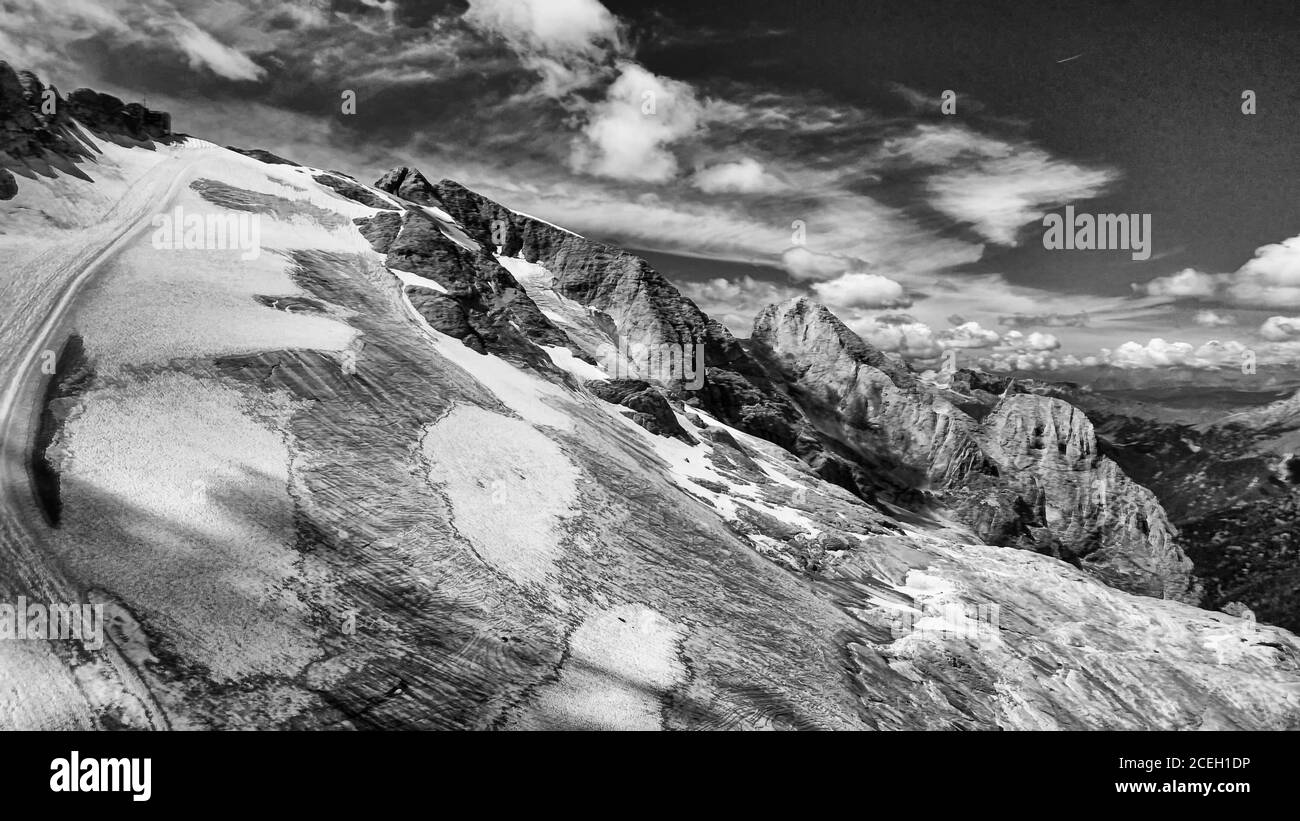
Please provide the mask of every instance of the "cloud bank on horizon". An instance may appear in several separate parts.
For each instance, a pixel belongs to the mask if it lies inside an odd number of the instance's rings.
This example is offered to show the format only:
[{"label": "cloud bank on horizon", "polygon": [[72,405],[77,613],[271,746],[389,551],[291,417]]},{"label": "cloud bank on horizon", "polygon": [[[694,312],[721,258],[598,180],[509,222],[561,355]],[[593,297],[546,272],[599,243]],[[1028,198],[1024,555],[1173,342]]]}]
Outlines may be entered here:
[{"label": "cloud bank on horizon", "polygon": [[[827,92],[732,76],[719,64],[714,76],[684,79],[651,67],[643,55],[678,39],[709,36],[676,24],[667,12],[625,20],[597,0],[346,0],[237,3],[230,0],[10,0],[0,54],[61,84],[90,85],[172,110],[178,128],[215,141],[261,147],[312,164],[375,176],[400,161],[462,182],[530,214],[621,245],[693,258],[754,264],[762,274],[677,278],[685,293],[743,337],[761,306],[795,295],[811,294],[880,348],[932,367],[945,350],[959,350],[962,363],[1002,369],[1066,369],[1083,366],[1233,368],[1244,349],[1257,352],[1260,362],[1295,360],[1300,344],[1300,315],[1300,236],[1270,243],[1233,273],[1174,270],[1118,295],[1014,283],[997,272],[967,270],[994,251],[1038,242],[1046,212],[1106,196],[1125,182],[1122,167],[1058,155],[994,118],[944,117],[937,88],[930,94],[891,77],[876,84],[898,104],[872,106]],[[341,116],[337,102],[343,89],[357,92],[357,115]],[[959,94],[963,109],[988,113],[988,105]]]}]

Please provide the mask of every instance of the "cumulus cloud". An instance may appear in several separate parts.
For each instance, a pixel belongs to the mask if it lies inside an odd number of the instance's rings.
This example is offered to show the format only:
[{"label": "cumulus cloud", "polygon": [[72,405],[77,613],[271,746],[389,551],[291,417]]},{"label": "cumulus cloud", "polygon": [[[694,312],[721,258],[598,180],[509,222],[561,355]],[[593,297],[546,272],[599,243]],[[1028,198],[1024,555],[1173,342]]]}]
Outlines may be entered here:
[{"label": "cumulus cloud", "polygon": [[597,0],[471,0],[463,19],[471,26],[487,35],[499,37],[519,56],[524,65],[541,75],[542,83],[538,90],[546,96],[560,99],[576,89],[592,85],[604,78],[611,59],[627,56],[630,51],[621,22]]},{"label": "cumulus cloud", "polygon": [[812,288],[820,299],[831,307],[862,308],[885,308],[908,307],[913,303],[900,283],[883,276],[865,273],[847,273],[833,280],[813,284]]},{"label": "cumulus cloud", "polygon": [[1275,306],[1283,305],[1289,307],[1300,306],[1300,235],[1275,244],[1266,245],[1257,249],[1253,258],[1228,278],[1227,294],[1231,301],[1240,305]]},{"label": "cumulus cloud", "polygon": [[978,322],[968,321],[959,324],[953,328],[942,331],[938,334],[937,340],[943,348],[989,348],[998,344],[1002,337],[997,331],[983,328]]},{"label": "cumulus cloud", "polygon": [[1271,316],[1264,321],[1259,330],[1259,334],[1266,339],[1275,342],[1292,340],[1300,337],[1300,317]]},{"label": "cumulus cloud", "polygon": [[1038,332],[1033,332],[1027,335],[1017,330],[1013,330],[1006,333],[1000,341],[1000,347],[1014,350],[1047,351],[1055,350],[1061,347],[1060,340],[1053,334]]},{"label": "cumulus cloud", "polygon": [[1131,340],[1114,349],[1103,349],[1102,358],[1107,364],[1124,369],[1145,369],[1169,367],[1185,367],[1199,369],[1207,369],[1238,366],[1247,347],[1238,341],[1223,342],[1215,340],[1196,346],[1187,342],[1170,342],[1160,338],[1152,338],[1145,345]]},{"label": "cumulus cloud", "polygon": [[1200,310],[1192,317],[1195,324],[1205,327],[1217,327],[1230,326],[1236,324],[1236,318],[1231,315],[1220,314],[1211,310]]},{"label": "cumulus cloud", "polygon": [[825,253],[816,253],[803,246],[793,246],[783,252],[781,258],[782,267],[793,277],[800,280],[819,280],[832,279],[843,275],[854,269],[861,270],[869,265],[865,261],[854,257]]},{"label": "cumulus cloud", "polygon": [[984,350],[986,354],[962,366],[978,365],[988,367],[998,362],[1003,369],[1046,367],[1051,359],[1050,352],[1060,348],[1061,342],[1051,334],[1036,333],[1026,334],[1013,330],[1003,334],[972,321],[964,322],[952,328],[937,330],[905,313],[889,313],[870,317],[858,317],[846,323],[868,342],[881,350],[900,355],[906,359],[923,363],[938,359],[945,351],[966,350]]},{"label": "cumulus cloud", "polygon": [[[634,61],[623,23],[597,0],[472,0],[463,19],[476,30],[501,38],[542,81],[536,92],[560,102],[581,122],[580,133],[571,141],[568,162],[572,171],[617,180],[661,183],[676,177],[679,163],[670,146],[700,131],[706,108],[690,84],[656,75]],[[746,168],[721,171],[709,178],[714,185],[754,183]],[[573,92],[606,84],[603,99],[593,102],[588,96]]]},{"label": "cumulus cloud", "polygon": [[745,157],[738,161],[714,165],[697,171],[692,180],[693,186],[707,193],[720,193],[725,192],[748,193],[769,192],[782,190],[785,186],[780,180],[766,172],[762,164],[751,158]]},{"label": "cumulus cloud", "polygon": [[800,291],[774,282],[759,280],[747,276],[732,280],[717,278],[701,281],[679,283],[680,290],[707,314],[722,323],[738,337],[748,337],[752,331],[753,319],[761,309],[769,305],[783,302],[793,296],[799,295]]},{"label": "cumulus cloud", "polygon": [[464,19],[472,25],[503,37],[516,51],[563,55],[581,54],[596,57],[605,49],[622,47],[621,27],[616,17],[597,0],[470,0]]},{"label": "cumulus cloud", "polygon": [[936,340],[934,330],[926,324],[902,317],[864,317],[846,323],[851,329],[866,341],[881,351],[897,354],[907,359],[922,360],[933,360],[941,355],[945,348]]},{"label": "cumulus cloud", "polygon": [[1212,274],[1186,269],[1172,276],[1155,279],[1143,285],[1135,285],[1135,290],[1153,296],[1170,296],[1182,298],[1212,299],[1243,307],[1300,307],[1300,236],[1257,248],[1254,257],[1234,272],[1225,274]]},{"label": "cumulus cloud", "polygon": [[622,65],[618,79],[609,87],[604,100],[594,106],[580,136],[574,140],[570,162],[575,171],[611,178],[649,182],[665,182],[677,174],[678,160],[669,148],[672,143],[696,132],[700,128],[703,108],[690,84],[655,75],[636,63],[627,62]]},{"label": "cumulus cloud", "polygon": [[1135,290],[1150,296],[1160,297],[1193,298],[1209,297],[1214,295],[1218,286],[1216,277],[1187,267],[1175,274],[1154,279],[1142,285],[1134,285]]}]

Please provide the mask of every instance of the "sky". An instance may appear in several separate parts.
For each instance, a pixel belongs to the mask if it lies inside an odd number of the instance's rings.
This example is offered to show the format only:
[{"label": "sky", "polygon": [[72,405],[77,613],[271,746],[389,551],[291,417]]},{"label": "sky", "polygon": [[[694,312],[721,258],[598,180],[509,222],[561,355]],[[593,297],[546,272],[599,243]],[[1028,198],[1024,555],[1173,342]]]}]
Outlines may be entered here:
[{"label": "sky", "polygon": [[[961,364],[997,369],[1237,370],[1247,354],[1263,369],[1300,361],[1300,62],[1294,58],[1300,15],[1287,3],[1064,2],[667,0],[647,4],[591,0],[323,0],[267,3],[196,0],[0,0],[0,57],[66,90],[86,85],[172,112],[174,128],[214,142],[258,148],[371,181],[396,164],[419,166],[430,178],[452,178],[521,211],[641,253],[698,304],[744,338],[762,306],[803,294],[824,303],[869,342],[931,368],[950,350]],[[1069,207],[1078,215],[1133,215],[1151,221],[1146,251],[1044,248],[1044,219]],[[355,113],[344,112],[343,93],[355,93]]]}]

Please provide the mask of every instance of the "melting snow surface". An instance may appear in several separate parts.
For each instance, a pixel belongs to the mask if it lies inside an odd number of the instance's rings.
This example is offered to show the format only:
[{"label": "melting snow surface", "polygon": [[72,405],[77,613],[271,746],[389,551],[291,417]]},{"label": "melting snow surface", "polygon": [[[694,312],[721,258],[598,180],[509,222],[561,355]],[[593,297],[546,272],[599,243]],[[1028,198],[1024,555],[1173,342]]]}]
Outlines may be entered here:
[{"label": "melting snow surface", "polygon": [[556,346],[541,346],[556,366],[567,371],[582,380],[605,380],[609,378],[607,374],[599,368],[576,357],[568,348]]},{"label": "melting snow surface", "polygon": [[409,285],[428,289],[441,293],[447,293],[447,289],[442,285],[434,280],[412,273],[396,269],[390,267],[388,270],[393,274],[405,285]]},{"label": "melting snow surface", "polygon": [[661,729],[661,700],[686,672],[675,651],[682,637],[681,629],[658,613],[642,605],[624,605],[590,614],[569,638],[569,654],[561,670],[559,679],[540,690],[536,699],[514,723],[515,727],[533,729],[652,730]]}]

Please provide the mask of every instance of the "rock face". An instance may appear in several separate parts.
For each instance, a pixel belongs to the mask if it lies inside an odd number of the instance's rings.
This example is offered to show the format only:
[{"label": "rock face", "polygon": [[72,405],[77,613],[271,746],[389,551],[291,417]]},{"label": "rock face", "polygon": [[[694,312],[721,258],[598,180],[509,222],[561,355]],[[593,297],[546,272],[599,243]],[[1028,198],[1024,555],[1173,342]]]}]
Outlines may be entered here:
[{"label": "rock face", "polygon": [[316,174],[312,178],[317,182],[336,191],[340,195],[366,206],[379,209],[392,209],[393,204],[373,194],[365,188],[350,180],[334,174]]},{"label": "rock face", "polygon": [[616,380],[602,381],[598,380],[586,383],[586,388],[602,400],[629,408],[633,412],[629,416],[637,423],[654,434],[676,438],[688,444],[694,444],[696,440],[687,433],[678,422],[666,398],[650,383],[639,380]]},{"label": "rock face", "polygon": [[1205,589],[1202,606],[1217,610],[1235,601],[1246,604],[1261,621],[1300,630],[1300,568],[1296,561],[1297,538],[1295,522],[1300,519],[1300,485],[1293,469],[1300,446],[1300,400],[1295,396],[1225,415],[1189,416],[1178,410],[1116,397],[1065,383],[1018,382],[1022,390],[1065,400],[1084,411],[1094,427],[1102,452],[1117,463],[1126,475],[1152,491],[1179,532],[1179,539]]},{"label": "rock face", "polygon": [[922,489],[943,489],[973,473],[997,474],[988,459],[980,450],[974,435],[975,422],[947,401],[925,390],[913,372],[865,343],[826,308],[803,298],[765,308],[756,318],[750,346],[755,356],[784,378],[797,402],[822,430],[864,455],[870,462],[893,472],[897,482]]},{"label": "rock face", "polygon": [[1176,542],[1176,532],[1153,493],[1126,477],[1115,462],[1100,454],[1093,427],[1082,411],[1058,399],[1026,394],[1007,394],[982,425],[982,442],[1001,468],[1004,481],[1024,498],[1041,498],[1047,525],[1034,546],[1082,566],[1110,584],[1131,592],[1192,602],[1200,599],[1191,579],[1192,564]]},{"label": "rock face", "polygon": [[68,109],[52,87],[54,107],[46,104],[46,88],[31,72],[15,72],[8,63],[0,61],[0,169],[0,198],[9,199],[17,192],[16,182],[10,168],[29,175],[32,171],[48,175],[53,173],[52,163],[65,169],[75,162],[91,155],[91,150],[79,137]]},{"label": "rock face", "polygon": [[277,164],[286,165],[294,167],[301,167],[300,164],[274,154],[263,149],[246,149],[234,146],[225,146],[228,149],[268,164]]},{"label": "rock face", "polygon": [[12,171],[28,175],[33,173],[50,176],[58,171],[87,178],[75,165],[96,153],[91,143],[83,138],[82,128],[102,139],[130,145],[144,145],[173,138],[168,114],[151,110],[138,103],[127,104],[114,96],[79,88],[64,99],[53,86],[46,87],[32,72],[17,72],[7,63],[0,60],[0,199],[11,199],[18,190]]},{"label": "rock face", "polygon": [[405,289],[413,307],[437,330],[462,341],[468,347],[480,353],[491,353],[541,371],[559,373],[541,346],[570,347],[570,339],[543,315],[514,277],[481,247],[463,245],[452,237],[459,232],[422,208],[411,206],[403,215],[388,210],[360,223],[360,229],[377,252],[386,254],[388,267],[423,277],[446,289],[441,292],[431,288],[408,285]]},{"label": "rock face", "polygon": [[892,467],[900,480],[915,482],[948,507],[985,542],[1045,552],[1081,566],[1117,588],[1146,595],[1192,601],[1197,595],[1191,586],[1191,563],[1176,544],[1175,532],[1153,494],[1127,478],[1115,463],[1101,454],[1091,425],[1082,411],[1059,399],[1007,391],[981,423],[918,379],[905,366],[872,348],[823,307],[802,298],[766,308],[756,319],[751,345],[756,355],[784,376],[798,402],[822,429],[854,448],[871,462]]},{"label": "rock face", "polygon": [[372,247],[377,253],[386,254],[400,233],[404,222],[403,214],[392,211],[383,211],[371,217],[356,218],[354,221],[362,235],[369,241]]},{"label": "rock face", "polygon": [[138,103],[126,103],[114,96],[84,88],[75,90],[68,95],[67,103],[71,116],[97,134],[111,139],[127,138],[142,142],[171,139],[172,135],[170,115],[165,112],[153,111]]},{"label": "rock face", "polygon": [[375,183],[375,187],[416,203],[424,205],[438,205],[439,203],[432,186],[419,171],[405,166],[400,166],[386,173]]}]

